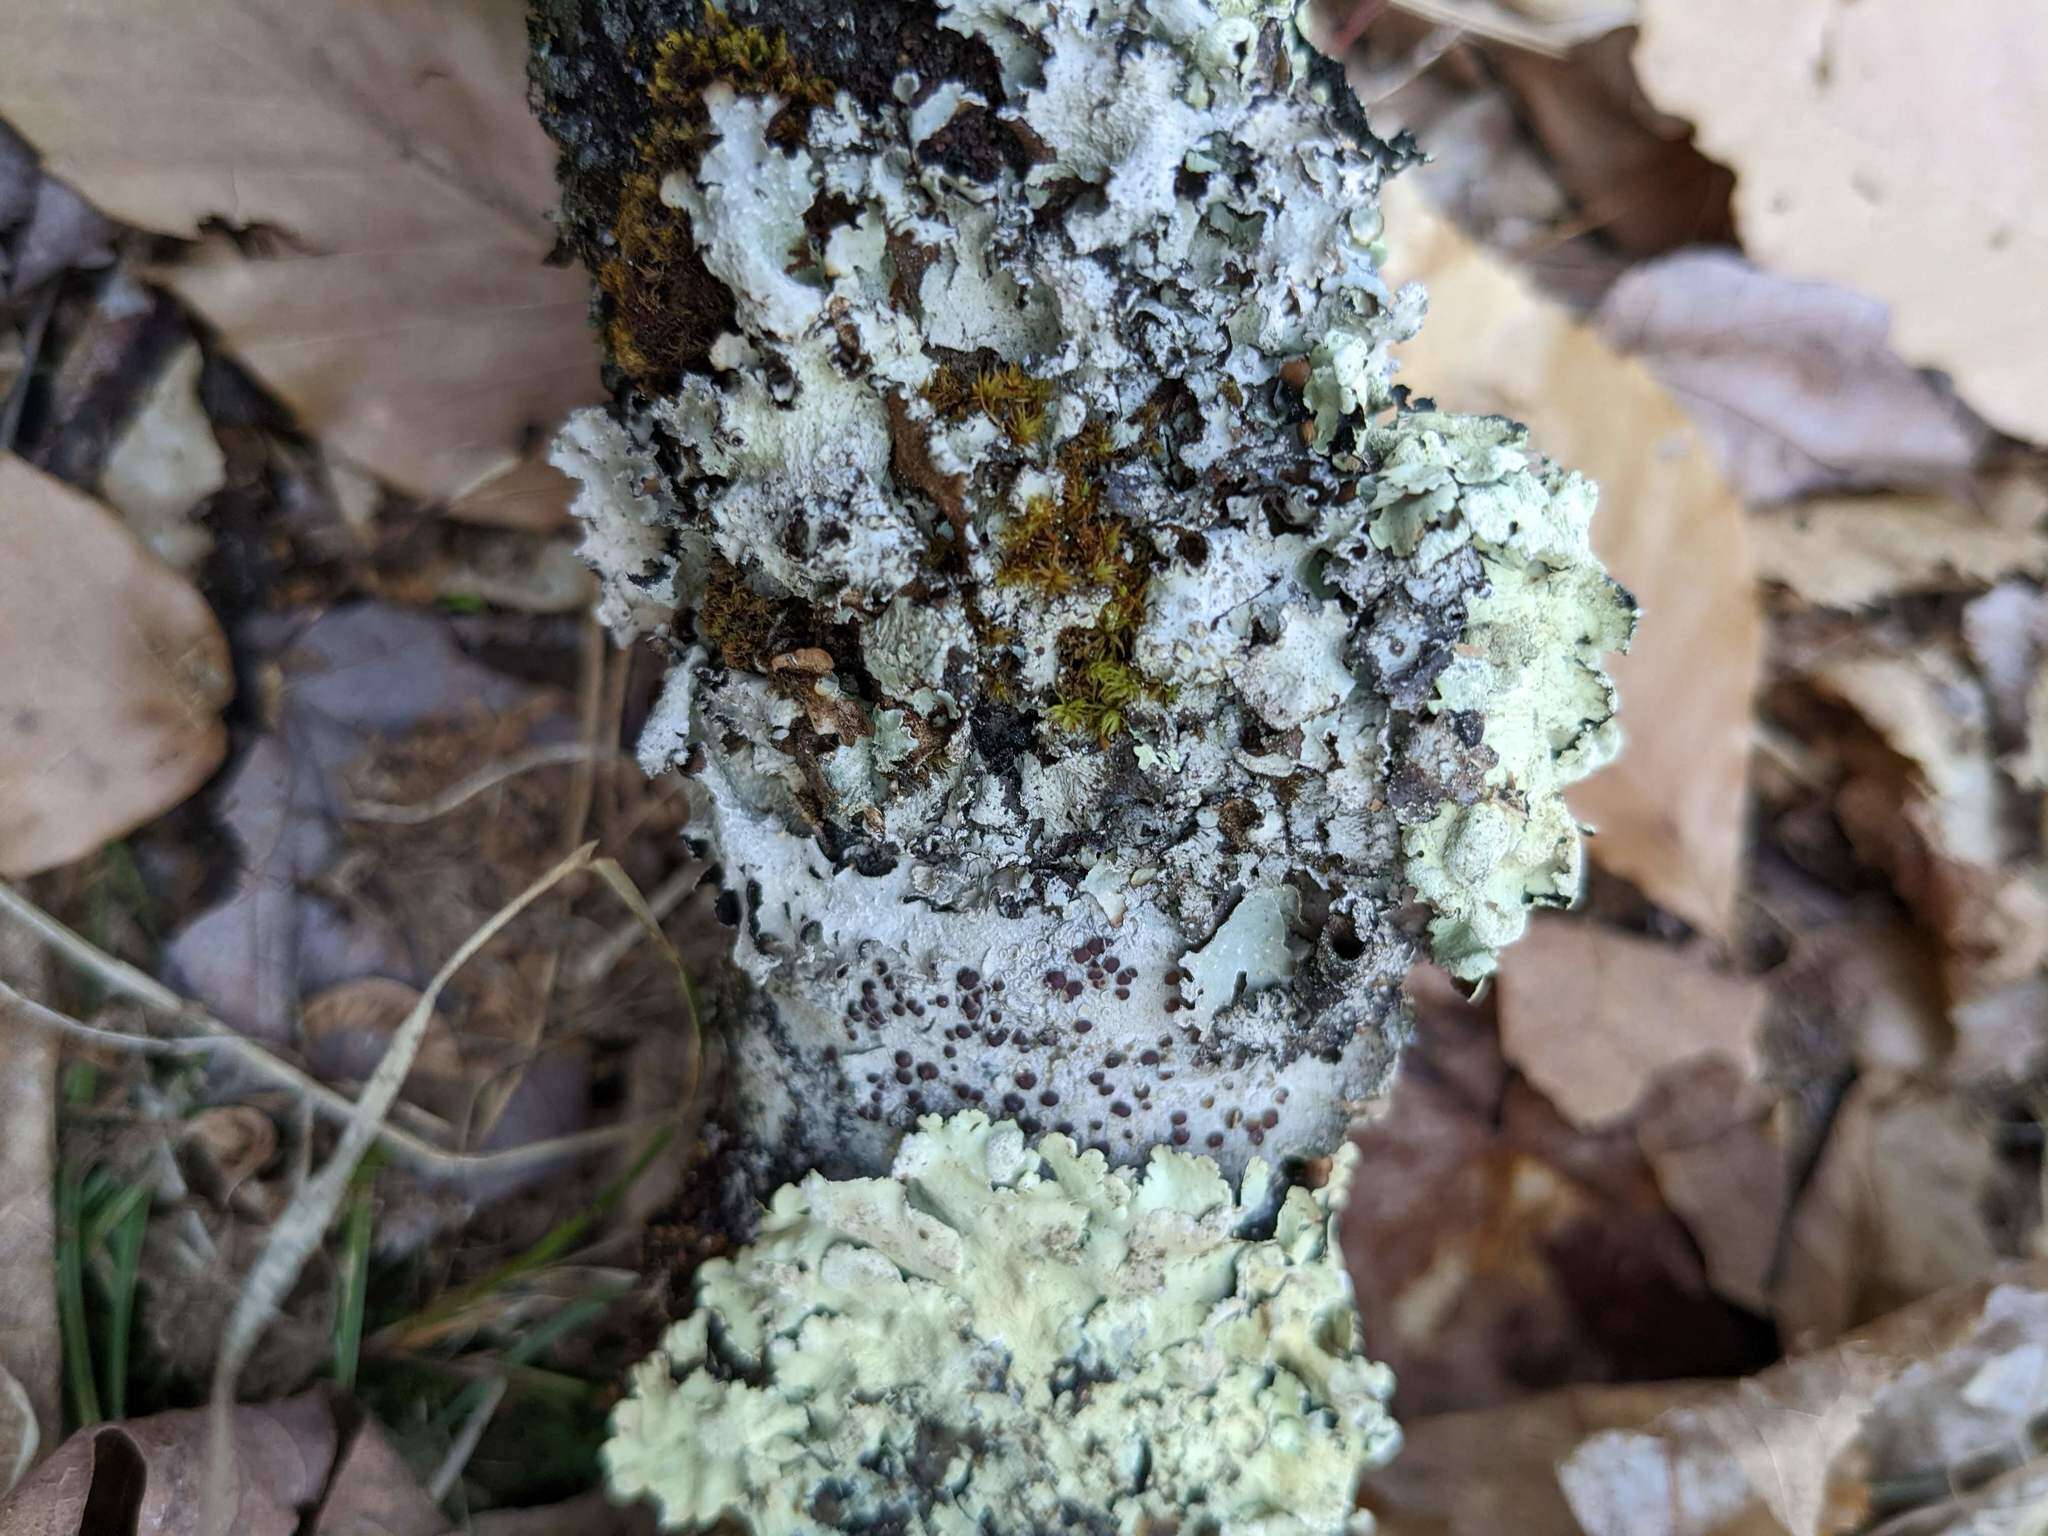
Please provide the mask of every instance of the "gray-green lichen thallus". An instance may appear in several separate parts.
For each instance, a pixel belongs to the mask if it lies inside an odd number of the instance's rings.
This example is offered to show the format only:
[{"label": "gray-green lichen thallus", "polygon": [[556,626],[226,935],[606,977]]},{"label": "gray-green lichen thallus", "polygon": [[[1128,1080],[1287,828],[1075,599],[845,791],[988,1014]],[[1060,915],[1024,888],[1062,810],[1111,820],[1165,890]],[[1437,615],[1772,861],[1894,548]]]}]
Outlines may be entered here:
[{"label": "gray-green lichen thallus", "polygon": [[1313,1536],[1371,1527],[1352,1507],[1359,1473],[1390,1458],[1400,1438],[1384,1407],[1392,1376],[1366,1358],[1332,1218],[1356,1156],[1347,1148],[1322,1190],[1291,1189],[1274,1214],[1271,1170],[1255,1160],[1236,1191],[1209,1160],[1157,1148],[1144,1170],[1116,1169],[1057,1133],[1030,1145],[1016,1126],[975,1112],[928,1120],[904,1142],[891,1177],[834,1182],[816,1174],[776,1195],[756,1243],[698,1271],[696,1308],[637,1371],[604,1456],[615,1493],[655,1499],[668,1526],[706,1530],[729,1518],[760,1536],[916,1529],[942,1536],[1060,1530]]},{"label": "gray-green lichen thallus", "polygon": [[1296,1187],[1387,1083],[1406,1026],[1401,979],[1419,952],[1476,981],[1539,905],[1565,904],[1579,887],[1580,835],[1561,793],[1618,747],[1603,654],[1627,644],[1635,609],[1589,550],[1593,487],[1541,458],[1515,423],[1414,408],[1394,388],[1395,349],[1422,321],[1424,295],[1380,280],[1378,187],[1411,153],[1374,138],[1336,69],[1301,41],[1287,0],[734,0],[538,0],[536,83],[564,155],[565,227],[594,273],[619,399],[573,419],[558,443],[614,632],[655,636],[674,663],[640,747],[647,769],[688,773],[748,984],[727,1000],[723,1130],[746,1187],[778,1194],[754,1244],[698,1273],[696,1305],[640,1374],[606,1455],[617,1491],[657,1496],[671,1525],[755,1531],[1288,1536],[1351,1527],[1353,1481],[1395,1442],[1325,1227],[1333,1194]]},{"label": "gray-green lichen thallus", "polygon": [[[641,751],[650,770],[690,764],[759,1005],[732,1050],[748,1135],[794,1166],[880,1169],[917,1115],[979,1107],[1134,1162],[1160,1143],[1210,1154],[1223,1166],[1325,1152],[1387,1079],[1403,1027],[1400,980],[1420,939],[1458,976],[1481,978],[1536,904],[1567,902],[1578,885],[1579,835],[1559,791],[1614,751],[1613,698],[1599,654],[1626,642],[1633,608],[1588,551],[1592,487],[1545,462],[1510,422],[1396,409],[1391,349],[1420,322],[1424,296],[1380,281],[1378,183],[1403,156],[1375,139],[1278,0],[944,0],[927,20],[980,65],[943,79],[905,69],[865,100],[793,54],[781,32],[708,10],[694,32],[646,40],[648,110],[612,240],[665,283],[648,228],[689,259],[696,308],[721,318],[691,363],[573,421],[559,442],[613,628],[665,638],[676,662]],[[631,306],[607,305],[615,354],[633,351]]]}]

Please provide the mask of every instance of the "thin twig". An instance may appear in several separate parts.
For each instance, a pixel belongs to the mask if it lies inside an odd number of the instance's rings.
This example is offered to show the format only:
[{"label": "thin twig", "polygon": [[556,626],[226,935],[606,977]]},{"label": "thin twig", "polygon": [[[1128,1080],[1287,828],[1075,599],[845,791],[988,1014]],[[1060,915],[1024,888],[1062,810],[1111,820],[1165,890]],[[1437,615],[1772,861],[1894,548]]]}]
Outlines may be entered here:
[{"label": "thin twig", "polygon": [[527,748],[494,763],[426,801],[414,805],[364,801],[351,805],[347,813],[351,819],[395,825],[422,825],[446,815],[480,795],[513,778],[544,767],[589,763],[607,759],[624,759],[628,756],[618,748],[580,742],[545,744]]},{"label": "thin twig", "polygon": [[[38,1003],[0,981],[0,1001],[20,1009],[24,1020],[91,1043],[144,1054],[214,1054],[226,1056],[298,1095],[328,1119],[345,1122],[355,1116],[355,1102],[253,1040],[234,1031],[139,970],[98,948],[0,881],[0,907],[60,955],[117,991],[196,1033],[175,1037],[132,1034],[89,1024]],[[638,1138],[668,1122],[665,1118],[616,1125],[489,1153],[452,1152],[389,1122],[379,1127],[378,1139],[394,1158],[426,1176],[442,1178],[508,1173],[552,1162]]]}]

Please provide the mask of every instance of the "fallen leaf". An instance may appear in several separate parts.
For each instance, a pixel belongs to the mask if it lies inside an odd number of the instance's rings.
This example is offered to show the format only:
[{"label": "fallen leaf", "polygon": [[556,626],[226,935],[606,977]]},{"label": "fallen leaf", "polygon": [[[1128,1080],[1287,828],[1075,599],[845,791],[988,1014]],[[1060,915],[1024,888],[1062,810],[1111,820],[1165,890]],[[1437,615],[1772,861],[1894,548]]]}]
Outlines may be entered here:
[{"label": "fallen leaf", "polygon": [[10,455],[0,455],[0,655],[38,661],[7,668],[0,689],[0,872],[15,878],[73,861],[180,802],[209,777],[224,755],[227,737],[218,715],[234,689],[226,642],[206,604],[188,584],[140,546],[108,508]]},{"label": "fallen leaf", "polygon": [[1572,1381],[1681,1376],[1743,1369],[1757,1363],[1750,1326],[1710,1290],[1691,1237],[1665,1204],[1629,1127],[1592,1134],[1574,1130],[1543,1097],[1509,1070],[1487,1008],[1424,993],[1416,999],[1417,1025],[1386,1113],[1354,1135],[1367,1165],[1380,1173],[1357,1188],[1345,1217],[1344,1242],[1370,1347],[1396,1374],[1399,1418],[1479,1407]]},{"label": "fallen leaf", "polygon": [[0,92],[13,125],[44,154],[47,169],[119,220],[192,240],[213,224],[254,233],[272,255],[253,257],[216,236],[160,276],[219,330],[228,348],[334,449],[424,499],[460,500],[527,460],[569,409],[600,398],[582,274],[551,265],[554,152],[526,104],[524,6],[517,0],[467,0],[427,6],[384,0],[309,14],[287,0],[88,0],[24,13],[0,55]]},{"label": "fallen leaf", "polygon": [[1503,412],[1529,424],[1537,447],[1601,484],[1592,540],[1615,576],[1636,594],[1646,613],[1631,653],[1608,661],[1620,692],[1628,745],[1620,760],[1574,789],[1570,803],[1600,834],[1588,844],[1591,857],[1697,927],[1723,933],[1731,919],[1742,854],[1751,708],[1763,641],[1741,507],[1686,414],[1640,362],[1628,359],[1450,227],[1397,178],[1385,198],[1393,280],[1421,279],[1431,292],[1431,321],[1402,350],[1401,381],[1452,409]]},{"label": "fallen leaf", "polygon": [[1682,1062],[1717,1053],[1751,1076],[1758,1069],[1756,1039],[1767,997],[1758,983],[1712,969],[1697,952],[1608,929],[1590,921],[1538,915],[1523,938],[1502,954],[1498,1008],[1502,1050],[1569,1120],[1583,1129],[1611,1122],[1635,1106],[1655,1078]]},{"label": "fallen leaf", "polygon": [[[1641,1387],[1574,1387],[1485,1411],[1412,1418],[1405,1422],[1403,1454],[1369,1477],[1362,1499],[1383,1536],[1828,1536],[1865,1528],[1879,1490],[1919,1489],[1943,1502],[1972,1463],[1954,1449],[2023,1448],[2029,1443],[2029,1416],[2048,1408],[2048,1264],[2031,1264],[1952,1289],[1888,1316],[1831,1347],[1784,1360],[1757,1375],[1730,1382],[1680,1382]],[[2025,1530],[2026,1526],[1957,1527],[1985,1536]],[[1943,1526],[1913,1526],[1914,1536],[1931,1536]]]},{"label": "fallen leaf", "polygon": [[1835,796],[1835,815],[1864,863],[1885,872],[1899,896],[1943,945],[1946,989],[1953,1004],[2009,985],[2034,973],[2048,957],[2048,873],[2028,860],[2024,829],[2011,813],[2010,791],[1993,756],[1991,703],[1966,666],[1938,639],[1904,653],[1862,643],[1833,646],[1806,674],[1818,696],[1853,713],[1868,735],[1824,722],[1820,729],[1848,772]]},{"label": "fallen leaf", "polygon": [[1761,1315],[1770,1314],[1770,1277],[1791,1183],[1767,1097],[1728,1060],[1712,1056],[1665,1076],[1652,1089],[1632,1122],[1639,1145],[1667,1205],[1685,1224],[1700,1250],[1710,1284],[1718,1294]]},{"label": "fallen leaf", "polygon": [[1958,1099],[1870,1074],[1856,1081],[1835,1116],[1818,1163],[1790,1215],[1772,1294],[1782,1334],[1794,1349],[1816,1348],[1886,1312],[1991,1271],[1999,1260],[1988,1229],[1985,1202],[1992,1179],[1994,1155],[1985,1126],[1972,1118]]},{"label": "fallen leaf", "polygon": [[2048,37],[2035,0],[1988,0],[1946,23],[1910,0],[1644,0],[1636,67],[1653,101],[1695,123],[1702,148],[1737,172],[1736,209],[1744,245],[1759,262],[1791,273],[1821,277],[1873,295],[1892,309],[1898,351],[1918,364],[1947,370],[1965,398],[1997,427],[2021,437],[2048,438],[2048,307],[2039,302],[2039,274],[2048,268],[2048,218],[2038,192],[2048,177]]},{"label": "fallen leaf", "polygon": [[[0,1527],[13,1536],[76,1536],[83,1531],[132,1533],[136,1536],[201,1536],[209,1411],[198,1408],[79,1430],[0,1502]],[[314,1392],[273,1404],[237,1406],[230,1411],[233,1479],[227,1497],[237,1536],[291,1536],[300,1529],[299,1511],[317,1500],[335,1462],[337,1433],[332,1411],[322,1393]]]},{"label": "fallen leaf", "polygon": [[2048,535],[2032,529],[2012,530],[1991,522],[1960,501],[1940,495],[1898,495],[1818,499],[1754,514],[1750,537],[1760,575],[1818,606],[1854,610],[1909,593],[1986,587],[2010,575],[2041,575],[2048,567]]},{"label": "fallen leaf", "polygon": [[[62,1431],[58,1316],[55,1277],[56,1085],[59,1043],[53,1035],[11,1015],[9,1005],[0,1002],[0,1104],[5,1106],[5,1133],[0,1135],[0,1379],[0,1496],[19,1479],[38,1452],[54,1446]],[[48,963],[37,941],[16,925],[0,926],[0,977],[26,997],[42,996],[47,985]]]},{"label": "fallen leaf", "polygon": [[1891,349],[1887,314],[1882,303],[1831,283],[1762,270],[1731,250],[1688,250],[1634,266],[1606,293],[1596,322],[1610,341],[1647,362],[1707,434],[1727,475],[1750,502],[1787,501],[1819,492],[1947,483],[1967,474],[1988,434],[1938,383],[1908,365]]},{"label": "fallen leaf", "polygon": [[[1590,1437],[1614,1429],[1632,1429],[1655,1420],[1661,1413],[1705,1396],[1712,1386],[1683,1382],[1636,1386],[1572,1386],[1496,1408],[1404,1419],[1401,1454],[1368,1476],[1361,1505],[1376,1517],[1375,1536],[1586,1536],[1560,1486],[1556,1468]],[[1652,1536],[1662,1530],[1653,1502],[1641,1510],[1646,1520],[1629,1536]]]},{"label": "fallen leaf", "polygon": [[174,353],[145,393],[136,415],[114,442],[100,480],[100,494],[120,512],[132,531],[166,564],[188,576],[194,574],[214,543],[210,533],[190,516],[199,504],[225,484],[225,459],[197,395],[204,357],[197,343],[188,341]]},{"label": "fallen leaf", "polygon": [[1561,59],[1513,49],[1494,50],[1489,58],[1550,155],[1560,179],[1579,207],[1581,228],[1598,232],[1631,257],[1651,256],[1691,243],[1717,243],[1733,238],[1729,200],[1734,178],[1692,147],[1689,124],[1654,110],[1635,81],[1630,61],[1634,29],[1620,26],[1580,44]]},{"label": "fallen leaf", "polygon": [[446,1518],[419,1483],[375,1420],[366,1418],[357,1428],[341,1457],[319,1510],[307,1526],[307,1536],[438,1536],[449,1528]]}]

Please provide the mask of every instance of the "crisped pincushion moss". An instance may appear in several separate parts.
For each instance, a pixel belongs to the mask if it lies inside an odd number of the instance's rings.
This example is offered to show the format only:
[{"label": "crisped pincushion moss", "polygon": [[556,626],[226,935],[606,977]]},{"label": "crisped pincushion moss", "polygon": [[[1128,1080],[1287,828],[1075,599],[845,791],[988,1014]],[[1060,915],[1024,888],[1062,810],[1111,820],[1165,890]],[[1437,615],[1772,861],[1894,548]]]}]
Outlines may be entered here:
[{"label": "crisped pincushion moss", "polygon": [[1240,1234],[1272,1213],[1270,1170],[1256,1161],[1235,1193],[1211,1160],[1157,1149],[1144,1170],[1114,1169],[1055,1134],[1031,1146],[1015,1126],[972,1113],[926,1123],[903,1143],[892,1177],[834,1182],[817,1175],[779,1192],[754,1244],[698,1271],[696,1308],[637,1372],[605,1455],[615,1492],[655,1498],[668,1525],[702,1529],[728,1517],[756,1536],[876,1529],[1001,1536],[1062,1529],[1310,1536],[1351,1526],[1357,1478],[1392,1455],[1399,1435],[1383,1407],[1391,1377],[1366,1359],[1331,1216],[1356,1155],[1346,1150],[1323,1190],[1289,1189],[1266,1239]]}]

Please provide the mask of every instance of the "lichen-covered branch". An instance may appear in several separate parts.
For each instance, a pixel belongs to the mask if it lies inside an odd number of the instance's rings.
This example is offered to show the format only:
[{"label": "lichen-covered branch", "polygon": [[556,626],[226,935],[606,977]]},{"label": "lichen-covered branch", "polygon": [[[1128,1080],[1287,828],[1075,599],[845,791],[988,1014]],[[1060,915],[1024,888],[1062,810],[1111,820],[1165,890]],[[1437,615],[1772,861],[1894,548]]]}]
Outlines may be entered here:
[{"label": "lichen-covered branch", "polygon": [[[1592,486],[1540,458],[1513,422],[1447,415],[1400,397],[1392,351],[1422,320],[1423,294],[1381,282],[1377,188],[1411,153],[1374,137],[1334,68],[1302,42],[1286,0],[760,0],[727,13],[679,0],[538,0],[535,80],[563,157],[567,233],[595,275],[618,402],[575,419],[560,440],[611,626],[665,643],[674,666],[641,748],[647,767],[691,773],[750,983],[728,1030],[731,1123],[756,1190],[788,1175],[880,1176],[920,1116],[976,1111],[1041,1137],[1039,1189],[1081,1166],[1120,1203],[1184,1174],[1156,1162],[1140,1188],[1106,1171],[1170,1148],[1208,1156],[1230,1180],[1325,1157],[1388,1078],[1405,1028],[1401,980],[1421,948],[1464,979],[1484,977],[1535,906],[1570,901],[1579,883],[1579,834],[1560,793],[1617,746],[1602,653],[1627,643],[1634,608],[1589,552]],[[802,1458],[843,1459],[833,1419],[802,1366],[805,1301],[779,1324],[796,1353],[746,1356],[739,1311],[677,1360],[806,1403]],[[772,1234],[737,1274],[801,1274],[840,1304],[825,1245],[785,1262]],[[814,1179],[778,1201],[771,1227],[857,1198]],[[949,1433],[1012,1434],[981,1400],[937,1415]],[[1006,1493],[979,1507],[999,1531],[1029,1529],[1038,1506]],[[1076,1370],[1093,1301],[1054,1331]],[[873,1523],[850,1506],[797,1527]],[[785,1486],[767,1471],[727,1508]],[[1040,1377],[987,1388],[1022,1404]]]}]

